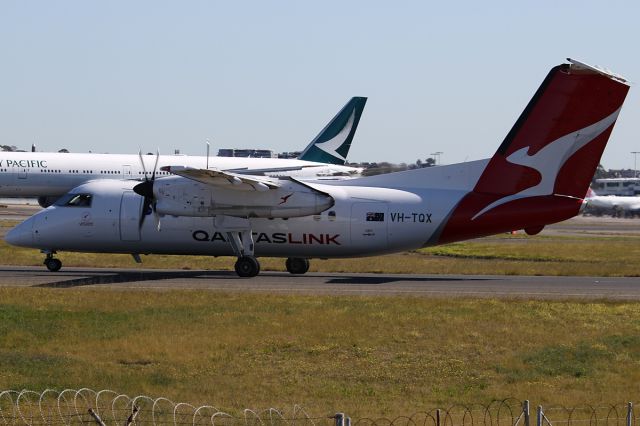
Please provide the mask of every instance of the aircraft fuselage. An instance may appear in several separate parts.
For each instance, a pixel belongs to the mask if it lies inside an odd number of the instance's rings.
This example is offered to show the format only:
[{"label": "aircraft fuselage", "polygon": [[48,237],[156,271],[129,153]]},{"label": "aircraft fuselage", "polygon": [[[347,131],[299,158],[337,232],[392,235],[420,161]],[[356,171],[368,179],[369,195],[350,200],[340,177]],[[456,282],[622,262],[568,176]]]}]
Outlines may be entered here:
[{"label": "aircraft fuselage", "polygon": [[[448,210],[445,203],[431,204],[429,197],[397,189],[329,186],[320,185],[336,201],[332,208],[315,215],[294,218],[250,219],[256,256],[335,257],[362,256],[395,252],[424,246],[434,232]],[[229,225],[227,216],[195,217],[163,215],[160,219],[160,231],[153,220],[147,220],[139,227],[142,198],[133,192],[133,181],[91,181],[72,192],[93,194],[91,207],[51,206],[20,225],[21,245],[29,245],[54,251],[68,251],[155,254],[234,255],[228,236]]]}]

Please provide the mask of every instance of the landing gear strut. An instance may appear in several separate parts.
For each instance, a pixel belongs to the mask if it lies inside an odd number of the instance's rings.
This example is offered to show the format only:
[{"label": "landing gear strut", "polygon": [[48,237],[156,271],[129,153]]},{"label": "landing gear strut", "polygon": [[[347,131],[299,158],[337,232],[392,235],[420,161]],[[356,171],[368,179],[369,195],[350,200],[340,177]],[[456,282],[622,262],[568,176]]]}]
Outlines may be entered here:
[{"label": "landing gear strut", "polygon": [[253,277],[258,275],[260,271],[260,263],[254,255],[254,244],[251,229],[247,230],[242,230],[234,232],[227,232],[227,236],[235,253],[238,257],[238,258],[235,264],[235,270],[239,277]]},{"label": "landing gear strut", "polygon": [[53,255],[56,252],[50,252],[46,254],[46,257],[43,263],[44,263],[48,270],[52,272],[56,272],[60,270],[62,266],[62,262],[58,259],[54,258]]},{"label": "landing gear strut", "polygon": [[309,260],[305,258],[299,258],[291,257],[286,260],[286,270],[292,274],[304,274],[308,271],[309,267]]}]

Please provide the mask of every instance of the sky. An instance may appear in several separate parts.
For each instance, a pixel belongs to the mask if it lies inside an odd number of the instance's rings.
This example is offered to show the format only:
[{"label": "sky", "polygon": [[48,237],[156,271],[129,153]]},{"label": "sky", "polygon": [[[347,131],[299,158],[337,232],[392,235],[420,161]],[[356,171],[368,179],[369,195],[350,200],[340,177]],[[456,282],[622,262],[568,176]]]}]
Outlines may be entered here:
[{"label": "sky", "polygon": [[602,160],[604,168],[634,168],[633,151],[640,151],[640,89],[633,84],[640,80],[640,2],[594,1],[396,1],[174,1],[0,0],[0,144],[29,149],[33,142],[39,151],[53,151],[131,153],[152,151],[204,155],[208,139],[214,153],[219,148],[267,148],[277,152],[302,150],[353,95],[369,97],[348,160],[412,162],[442,151],[441,164],[491,157],[551,67],[570,57],[609,69],[630,79],[632,86]]}]

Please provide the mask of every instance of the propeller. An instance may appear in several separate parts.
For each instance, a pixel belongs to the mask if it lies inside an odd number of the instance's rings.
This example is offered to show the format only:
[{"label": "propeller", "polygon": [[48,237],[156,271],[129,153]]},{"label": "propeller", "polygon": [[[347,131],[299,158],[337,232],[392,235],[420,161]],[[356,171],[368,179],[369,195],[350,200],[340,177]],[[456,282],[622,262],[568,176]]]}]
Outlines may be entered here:
[{"label": "propeller", "polygon": [[158,149],[157,151],[154,166],[151,174],[151,178],[149,179],[141,151],[139,151],[139,157],[144,176],[144,181],[134,186],[133,191],[144,198],[143,206],[139,222],[139,229],[141,229],[144,223],[145,217],[153,212],[157,230],[160,231],[160,219],[156,210],[156,201],[153,192],[153,187],[155,179],[155,176],[160,154]]}]

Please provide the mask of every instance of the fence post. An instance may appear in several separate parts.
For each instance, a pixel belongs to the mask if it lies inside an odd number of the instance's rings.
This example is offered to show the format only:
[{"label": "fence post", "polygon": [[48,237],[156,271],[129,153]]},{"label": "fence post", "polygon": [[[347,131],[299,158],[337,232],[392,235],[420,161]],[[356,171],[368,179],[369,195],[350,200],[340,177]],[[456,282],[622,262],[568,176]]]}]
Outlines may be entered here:
[{"label": "fence post", "polygon": [[442,410],[438,409],[436,411],[436,426],[440,426],[441,424],[441,411]]},{"label": "fence post", "polygon": [[633,404],[632,402],[628,402],[627,409],[627,415],[626,422],[626,426],[632,426],[633,422]]},{"label": "fence post", "polygon": [[344,413],[336,413],[335,417],[335,426],[344,426]]},{"label": "fence post", "polygon": [[96,423],[100,426],[106,426],[102,420],[96,412],[91,408],[89,408],[88,411],[88,413],[92,416]]},{"label": "fence post", "polygon": [[139,407],[137,406],[133,406],[133,409],[131,414],[127,419],[125,425],[126,426],[130,426],[134,421],[139,411]]},{"label": "fence post", "polygon": [[536,426],[542,426],[542,422],[543,416],[542,406],[538,406],[537,411],[537,415]]},{"label": "fence post", "polygon": [[530,404],[529,400],[525,400],[523,403],[524,424],[526,426],[530,426]]}]

